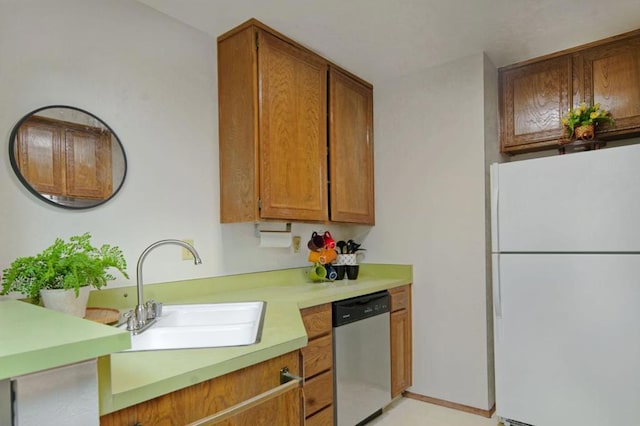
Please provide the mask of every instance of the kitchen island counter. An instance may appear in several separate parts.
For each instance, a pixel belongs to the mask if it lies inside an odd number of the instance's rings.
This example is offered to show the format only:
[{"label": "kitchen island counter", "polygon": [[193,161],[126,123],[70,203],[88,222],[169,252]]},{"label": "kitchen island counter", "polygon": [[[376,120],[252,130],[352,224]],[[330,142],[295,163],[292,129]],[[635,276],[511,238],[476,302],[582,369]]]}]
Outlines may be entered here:
[{"label": "kitchen island counter", "polygon": [[95,358],[130,348],[130,338],[129,333],[101,324],[16,300],[2,300],[0,306],[0,379],[11,378]]}]

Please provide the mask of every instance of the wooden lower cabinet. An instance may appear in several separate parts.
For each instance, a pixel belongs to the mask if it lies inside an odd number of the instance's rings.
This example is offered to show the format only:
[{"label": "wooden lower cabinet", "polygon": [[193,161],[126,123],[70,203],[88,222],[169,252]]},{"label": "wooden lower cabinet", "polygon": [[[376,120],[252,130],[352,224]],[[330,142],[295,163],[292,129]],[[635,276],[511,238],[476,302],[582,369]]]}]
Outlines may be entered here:
[{"label": "wooden lower cabinet", "polygon": [[[101,426],[143,426],[184,425],[201,419],[245,401],[280,385],[280,370],[284,367],[288,367],[290,372],[299,376],[301,369],[298,352],[296,351],[272,359],[156,398],[100,417]],[[276,425],[288,426],[301,425],[303,420],[303,396],[301,388],[295,387],[280,395],[216,424],[217,425],[237,426]]]},{"label": "wooden lower cabinet", "polygon": [[300,350],[303,368],[305,404],[305,426],[332,426],[334,422],[334,398],[332,312],[332,307],[330,303],[301,310],[303,322],[309,339],[308,345]]},{"label": "wooden lower cabinet", "polygon": [[304,361],[304,373],[305,377],[312,377],[324,371],[332,370],[333,364],[333,342],[332,335],[326,335],[310,341],[307,347],[301,349],[302,356]]},{"label": "wooden lower cabinet", "polygon": [[391,339],[391,379],[392,397],[398,396],[412,384],[412,339],[411,316],[411,285],[407,285],[389,290],[391,298],[390,329]]},{"label": "wooden lower cabinet", "polygon": [[325,426],[334,424],[334,412],[333,405],[326,408],[307,418],[305,424],[307,426]]},{"label": "wooden lower cabinet", "polygon": [[320,410],[333,404],[333,371],[331,370],[305,381],[304,387],[305,399],[305,414],[307,417],[311,416]]}]

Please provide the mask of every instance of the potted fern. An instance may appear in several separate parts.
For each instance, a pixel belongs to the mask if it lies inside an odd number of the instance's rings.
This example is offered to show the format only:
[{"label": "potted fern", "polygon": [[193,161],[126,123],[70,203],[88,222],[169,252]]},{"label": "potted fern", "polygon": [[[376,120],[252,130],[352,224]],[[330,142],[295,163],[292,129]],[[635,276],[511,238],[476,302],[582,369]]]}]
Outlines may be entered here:
[{"label": "potted fern", "polygon": [[53,244],[37,255],[17,258],[8,268],[3,270],[1,295],[13,292],[19,292],[26,296],[34,303],[40,303],[41,297],[45,307],[84,317],[89,294],[91,287],[99,289],[116,278],[108,271],[112,268],[117,270],[127,279],[126,261],[119,247],[105,244],[98,249],[90,243],[91,236],[88,232],[82,235],[70,237],[68,243],[58,237]]}]

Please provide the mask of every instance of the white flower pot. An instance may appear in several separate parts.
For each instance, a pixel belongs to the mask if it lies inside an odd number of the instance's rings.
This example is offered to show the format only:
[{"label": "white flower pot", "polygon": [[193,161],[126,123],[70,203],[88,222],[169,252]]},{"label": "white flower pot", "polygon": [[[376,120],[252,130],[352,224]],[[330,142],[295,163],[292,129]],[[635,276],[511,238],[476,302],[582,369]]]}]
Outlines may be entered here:
[{"label": "white flower pot", "polygon": [[41,290],[40,292],[45,308],[67,313],[79,317],[84,317],[86,312],[86,308],[90,291],[91,290],[89,286],[85,286],[79,288],[79,294],[77,298],[73,289],[57,289]]}]

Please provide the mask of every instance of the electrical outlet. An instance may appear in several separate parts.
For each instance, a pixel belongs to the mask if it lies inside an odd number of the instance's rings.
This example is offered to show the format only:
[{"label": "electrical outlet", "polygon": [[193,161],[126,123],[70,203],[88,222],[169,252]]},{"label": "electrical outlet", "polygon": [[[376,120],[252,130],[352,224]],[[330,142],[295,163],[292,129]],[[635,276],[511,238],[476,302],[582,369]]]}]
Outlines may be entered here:
[{"label": "electrical outlet", "polygon": [[[187,249],[183,247],[182,250],[182,260],[193,260],[194,258],[191,252]],[[193,246],[195,244],[194,243],[193,239],[183,239],[182,241],[189,244]]]},{"label": "electrical outlet", "polygon": [[298,253],[300,251],[300,247],[301,237],[299,236],[294,236],[292,240],[293,250],[294,253]]}]

